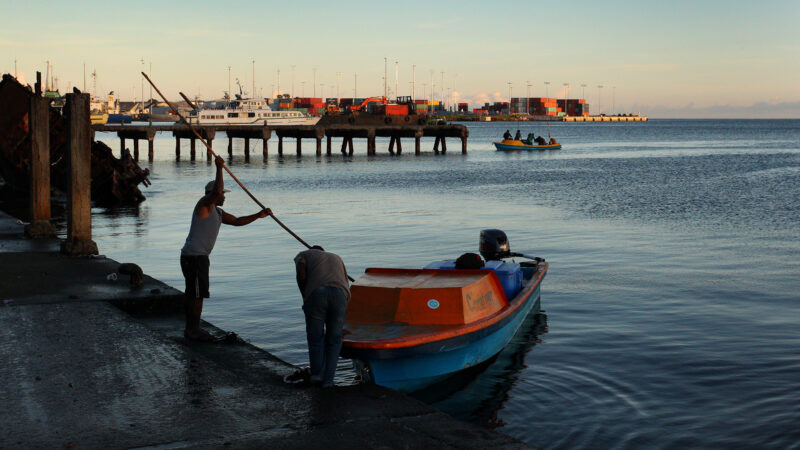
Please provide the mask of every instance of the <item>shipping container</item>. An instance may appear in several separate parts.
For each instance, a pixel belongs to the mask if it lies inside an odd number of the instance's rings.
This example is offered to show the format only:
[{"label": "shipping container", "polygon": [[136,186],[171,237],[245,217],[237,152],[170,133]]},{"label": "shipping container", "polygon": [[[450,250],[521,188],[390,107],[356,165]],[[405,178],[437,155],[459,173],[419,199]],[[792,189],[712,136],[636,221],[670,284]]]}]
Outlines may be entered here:
[{"label": "shipping container", "polygon": [[408,105],[399,105],[387,104],[384,109],[386,115],[408,115]]}]

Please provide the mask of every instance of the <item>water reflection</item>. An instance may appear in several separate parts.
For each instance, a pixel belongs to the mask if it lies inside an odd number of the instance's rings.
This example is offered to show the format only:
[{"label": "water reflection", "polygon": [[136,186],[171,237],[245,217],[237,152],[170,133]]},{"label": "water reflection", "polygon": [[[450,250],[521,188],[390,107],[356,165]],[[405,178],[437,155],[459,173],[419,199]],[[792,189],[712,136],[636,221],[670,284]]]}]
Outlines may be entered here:
[{"label": "water reflection", "polygon": [[543,341],[540,336],[548,332],[546,313],[530,314],[506,347],[497,355],[492,360],[463,372],[443,382],[411,395],[457,418],[493,428],[502,427],[504,423],[496,417],[509,397],[509,392],[516,383],[522,370],[526,368],[525,357],[535,345]]}]

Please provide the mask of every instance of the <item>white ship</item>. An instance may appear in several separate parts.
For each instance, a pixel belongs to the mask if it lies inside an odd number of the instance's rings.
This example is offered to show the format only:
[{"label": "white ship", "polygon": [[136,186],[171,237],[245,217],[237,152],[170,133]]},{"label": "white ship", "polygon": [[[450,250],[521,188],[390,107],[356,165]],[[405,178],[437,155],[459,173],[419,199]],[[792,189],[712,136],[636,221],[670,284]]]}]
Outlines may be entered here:
[{"label": "white ship", "polygon": [[271,125],[314,125],[321,119],[299,111],[273,111],[264,99],[244,99],[238,98],[228,103],[224,107],[211,109],[199,109],[196,114],[190,115],[190,123],[202,125],[254,125],[258,126]]}]

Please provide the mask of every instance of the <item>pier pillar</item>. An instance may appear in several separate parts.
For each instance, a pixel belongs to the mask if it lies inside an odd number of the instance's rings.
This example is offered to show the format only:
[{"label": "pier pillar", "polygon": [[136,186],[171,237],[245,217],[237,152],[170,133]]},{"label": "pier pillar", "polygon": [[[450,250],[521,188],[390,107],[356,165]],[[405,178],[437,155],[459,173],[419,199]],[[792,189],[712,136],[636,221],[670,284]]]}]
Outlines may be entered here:
[{"label": "pier pillar", "polygon": [[394,155],[394,148],[395,138],[396,137],[392,136],[390,138],[389,146],[388,150],[391,155]]},{"label": "pier pillar", "polygon": [[148,136],[148,160],[149,162],[153,162],[154,158],[154,136]]},{"label": "pier pillar", "polygon": [[125,152],[125,139],[124,137],[120,137],[120,158],[122,158],[124,156]]},{"label": "pier pillar", "polygon": [[176,136],[175,135],[176,142],[175,146],[175,150],[176,160],[180,160],[180,137]]},{"label": "pier pillar", "polygon": [[464,136],[461,137],[462,149],[462,154],[467,154],[467,138]]},{"label": "pier pillar", "polygon": [[206,150],[206,158],[207,162],[208,162],[212,161],[213,157],[212,151],[213,149],[213,139],[207,139],[208,147]]},{"label": "pier pillar", "polygon": [[417,133],[416,135],[415,133],[415,155],[420,155],[421,153],[421,133]]},{"label": "pier pillar", "polygon": [[262,140],[262,155],[264,158],[266,160],[268,156],[268,138],[266,137],[265,136]]},{"label": "pier pillar", "polygon": [[193,136],[191,139],[190,137],[190,159],[191,161],[195,161],[196,157],[196,140]]},{"label": "pier pillar", "polygon": [[347,153],[347,145],[348,139],[345,135],[342,139],[341,149],[341,153],[344,155],[348,154]]},{"label": "pier pillar", "polygon": [[321,157],[322,151],[321,143],[322,141],[321,137],[316,137],[316,155]]},{"label": "pier pillar", "polygon": [[439,145],[440,137],[436,136],[435,139],[433,150],[435,154],[438,154],[439,152]]},{"label": "pier pillar", "polygon": [[302,138],[298,137],[296,139],[296,152],[297,156],[301,156],[302,153],[301,148],[302,142]]},{"label": "pier pillar", "polygon": [[30,216],[30,224],[25,226],[25,234],[32,238],[42,238],[56,236],[56,231],[50,221],[51,216],[50,195],[50,143],[49,120],[49,101],[41,96],[41,89],[40,72],[36,72],[38,80],[36,87],[36,94],[30,99],[29,126],[31,139]]},{"label": "pier pillar", "polygon": [[326,138],[327,138],[326,149],[326,154],[330,156],[332,152],[332,139],[330,135],[327,135]]},{"label": "pier pillar", "polygon": [[89,101],[89,94],[67,94],[65,109],[67,118],[67,143],[69,178],[67,209],[67,239],[62,242],[61,252],[72,255],[93,255],[98,254],[97,244],[91,239],[91,209],[90,201],[91,195],[91,155]]},{"label": "pier pillar", "polygon": [[278,152],[279,156],[283,156],[283,137],[279,135],[278,138]]},{"label": "pier pillar", "polygon": [[353,138],[351,135],[348,139],[349,152],[349,156],[353,156],[354,149],[353,148]]},{"label": "pier pillar", "polygon": [[397,155],[401,155],[402,153],[402,149],[401,138],[399,135],[396,139],[397,149]]},{"label": "pier pillar", "polygon": [[367,139],[368,155],[375,155],[376,153],[375,136],[375,131],[374,129],[370,129],[367,133]]},{"label": "pier pillar", "polygon": [[139,160],[139,140],[138,138],[134,138],[134,153],[133,158],[134,156],[134,161],[138,162]]},{"label": "pier pillar", "polygon": [[441,139],[441,145],[442,149],[441,153],[444,154],[446,154],[447,149],[446,144],[446,140],[445,136],[441,136],[440,141]]},{"label": "pier pillar", "polygon": [[245,160],[249,162],[250,151],[250,147],[249,149],[250,144],[250,140],[248,137],[244,137],[244,148]]},{"label": "pier pillar", "polygon": [[233,152],[233,148],[232,143],[233,138],[230,136],[228,136],[228,152],[229,156],[232,156]]}]

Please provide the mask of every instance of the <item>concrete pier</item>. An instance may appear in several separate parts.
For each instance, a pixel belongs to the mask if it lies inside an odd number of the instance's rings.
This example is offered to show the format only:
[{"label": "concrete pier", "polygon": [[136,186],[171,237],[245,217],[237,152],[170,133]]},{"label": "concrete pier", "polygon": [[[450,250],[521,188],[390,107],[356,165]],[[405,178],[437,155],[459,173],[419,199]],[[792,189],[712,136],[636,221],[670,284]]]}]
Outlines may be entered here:
[{"label": "concrete pier", "polygon": [[[210,145],[217,132],[225,132],[228,137],[228,155],[233,156],[233,139],[243,139],[245,159],[249,161],[250,151],[250,140],[262,140],[262,155],[266,158],[268,154],[268,141],[274,133],[278,138],[278,156],[284,156],[284,138],[294,139],[296,156],[302,156],[302,139],[311,139],[315,140],[315,152],[317,156],[322,156],[322,138],[326,139],[326,155],[332,155],[332,138],[342,138],[342,154],[353,156],[353,139],[366,139],[367,155],[376,155],[380,151],[375,140],[379,137],[389,137],[389,146],[385,151],[392,155],[402,155],[402,138],[414,139],[416,156],[421,154],[421,137],[435,137],[433,151],[437,154],[446,154],[446,138],[456,138],[461,140],[461,152],[466,155],[469,132],[465,126],[457,124],[427,125],[423,119],[387,121],[378,117],[366,117],[352,123],[348,119],[332,120],[311,126],[257,126],[235,125],[199,125],[193,126]],[[190,159],[194,159],[196,137],[187,125],[94,125],[92,130],[103,132],[117,132],[124,151],[125,139],[147,139],[150,144],[149,156],[152,160],[152,136],[159,131],[171,132],[176,141],[176,159],[180,159],[180,139],[191,139]],[[139,154],[135,144],[135,158]]]},{"label": "concrete pier", "polygon": [[[22,224],[0,212],[0,354],[0,380],[0,448],[277,448],[529,448],[522,442],[488,429],[459,421],[423,403],[387,389],[370,385],[340,386],[333,388],[298,388],[282,383],[282,377],[293,370],[292,366],[247,342],[217,343],[192,343],[183,339],[182,293],[145,274],[143,285],[132,288],[125,274],[109,281],[108,274],[115,273],[120,263],[104,257],[75,257],[59,253],[60,241],[56,238],[33,240],[24,237]],[[214,335],[224,333],[205,321],[202,326]]]}]

